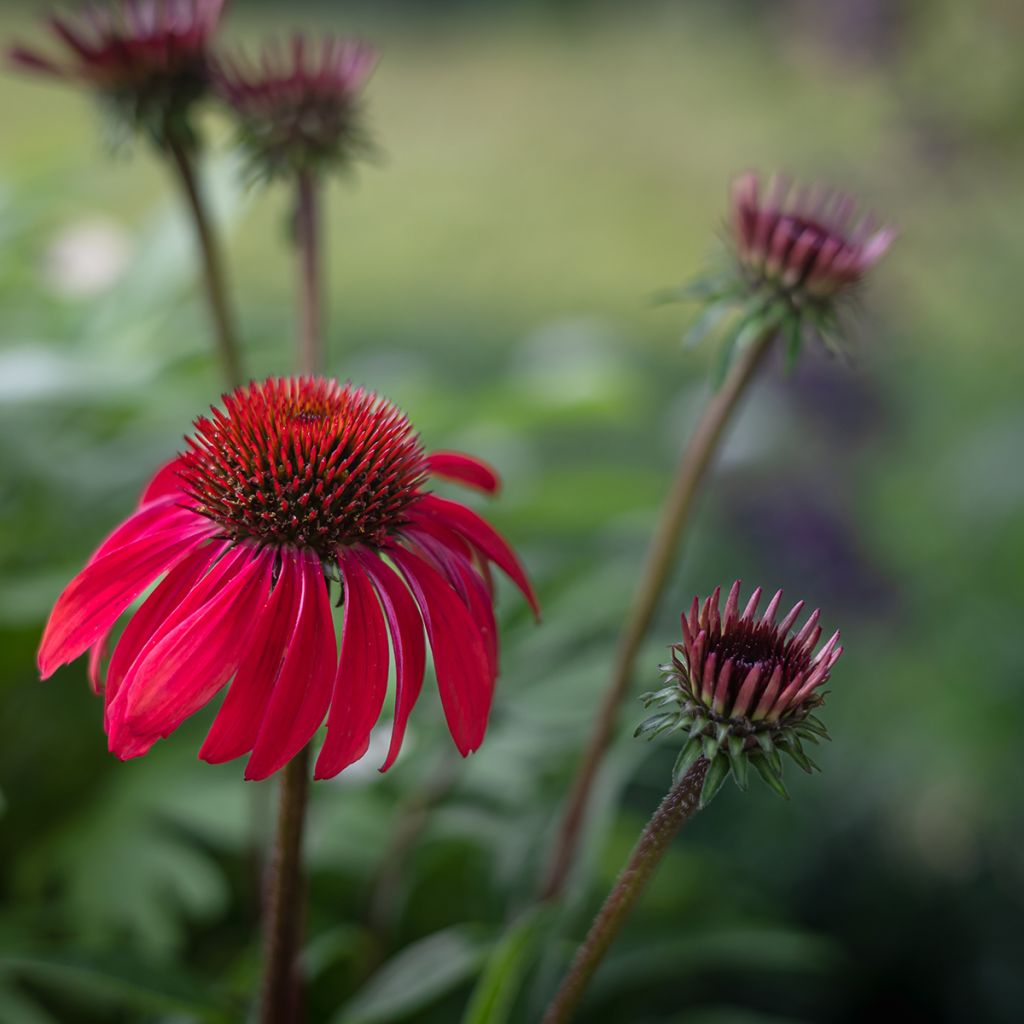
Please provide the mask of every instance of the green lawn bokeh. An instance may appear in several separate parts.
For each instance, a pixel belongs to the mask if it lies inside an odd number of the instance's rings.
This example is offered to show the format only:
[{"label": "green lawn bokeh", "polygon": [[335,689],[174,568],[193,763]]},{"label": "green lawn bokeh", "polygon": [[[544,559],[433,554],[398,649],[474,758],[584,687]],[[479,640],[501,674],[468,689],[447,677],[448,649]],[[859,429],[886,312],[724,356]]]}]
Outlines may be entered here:
[{"label": "green lawn bokeh", "polygon": [[[674,750],[629,738],[643,710],[632,704],[601,784],[569,906],[556,921],[520,924],[606,675],[609,655],[668,476],[706,397],[713,345],[686,351],[679,342],[696,309],[653,304],[652,295],[700,271],[724,227],[728,181],[740,169],[782,170],[850,188],[902,232],[864,294],[849,366],[812,351],[788,377],[777,360],[754,389],[711,479],[644,655],[636,693],[650,687],[690,597],[739,577],[817,604],[846,644],[824,716],[835,740],[817,753],[821,776],[788,772],[790,803],[761,786],[724,792],[682,835],[595,982],[580,1019],[594,1024],[1018,1020],[1024,995],[1024,775],[1018,750],[1024,725],[1024,412],[1019,329],[1024,313],[1024,137],[1024,15],[1014,0],[728,3],[406,4],[303,7],[236,2],[226,33],[237,41],[295,25],[363,33],[384,51],[367,99],[379,156],[329,192],[329,372],[386,393],[409,413],[429,448],[460,447],[493,461],[506,484],[486,513],[522,552],[540,590],[545,622],[536,628],[511,588],[502,591],[503,672],[488,741],[466,764],[452,750],[429,681],[403,757],[383,778],[369,762],[315,788],[308,848],[310,1021],[336,1023],[532,1021],[668,781]],[[68,88],[5,73],[0,97],[0,1022],[241,1021],[258,971],[258,852],[270,823],[272,787],[242,783],[240,764],[212,768],[195,760],[208,712],[136,763],[107,755],[100,714],[80,662],[40,684],[34,651],[51,602],[221,388],[197,291],[191,239],[166,172],[145,149],[109,156],[91,103]],[[224,122],[211,116],[209,176],[229,242],[233,285],[253,376],[291,371],[292,277],[287,195],[239,188]],[[34,4],[0,11],[0,38],[38,39]]]}]

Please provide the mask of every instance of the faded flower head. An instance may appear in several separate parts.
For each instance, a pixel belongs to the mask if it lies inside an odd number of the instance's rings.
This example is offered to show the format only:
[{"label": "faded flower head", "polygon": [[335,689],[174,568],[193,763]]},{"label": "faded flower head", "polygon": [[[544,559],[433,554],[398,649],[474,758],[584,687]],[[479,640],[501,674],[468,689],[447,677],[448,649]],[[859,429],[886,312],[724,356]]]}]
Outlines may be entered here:
[{"label": "faded flower head", "polygon": [[723,380],[734,354],[768,334],[780,336],[786,345],[788,361],[794,362],[807,338],[817,339],[833,351],[842,350],[842,304],[854,295],[859,284],[890,248],[897,234],[891,227],[878,226],[870,215],[859,214],[851,196],[818,185],[797,187],[781,175],[774,176],[765,187],[757,175],[750,171],[737,177],[732,184],[729,246],[733,259],[733,267],[697,280],[671,294],[675,298],[697,298],[705,303],[705,310],[690,332],[689,341],[696,342],[713,330],[723,335],[717,377]]},{"label": "faded flower head", "polygon": [[667,731],[682,732],[687,738],[673,771],[678,779],[703,755],[710,765],[702,794],[702,804],[710,801],[730,773],[742,788],[746,788],[749,763],[754,765],[765,781],[784,796],[780,751],[787,754],[808,772],[816,767],[803,750],[802,742],[827,738],[827,731],[812,712],[824,702],[822,689],[842,651],[838,631],[815,653],[822,631],[816,609],[794,635],[790,634],[805,604],[801,600],[776,624],[783,592],[777,591],[760,617],[756,614],[763,591],[757,587],[740,613],[740,584],[738,580],[730,589],[724,611],[720,611],[720,588],[702,603],[696,598],[681,619],[683,642],[673,645],[672,662],[663,666],[668,686],[645,697],[646,706],[664,708],[640,725],[636,735],[653,736]]},{"label": "faded flower head", "polygon": [[362,89],[377,60],[377,52],[361,42],[329,37],[316,44],[297,34],[286,48],[274,43],[266,44],[258,62],[241,55],[219,57],[214,73],[214,89],[236,116],[240,144],[249,154],[254,170],[267,179],[334,167],[343,168],[370,149],[362,120]]},{"label": "faded flower head", "polygon": [[171,137],[190,142],[193,137],[189,119],[194,103],[206,93],[209,79],[208,50],[228,0],[111,0],[106,4],[90,4],[77,16],[50,16],[48,25],[63,53],[56,57],[20,44],[8,50],[8,58],[15,66],[92,88],[119,118],[132,128],[146,131],[162,146]]},{"label": "faded flower head", "polygon": [[854,287],[881,258],[896,238],[892,228],[877,226],[870,215],[856,215],[856,204],[850,196],[818,185],[797,188],[782,175],[774,177],[764,189],[755,173],[749,172],[737,177],[732,186],[731,217],[732,240],[739,263],[753,287],[767,286],[788,297],[796,305],[828,299]]},{"label": "faded flower head", "polygon": [[[207,417],[200,417],[186,451],[161,471],[147,489],[136,512],[108,538],[56,602],[39,650],[42,677],[89,650],[92,686],[105,694],[105,724],[111,751],[123,759],[139,756],[228,688],[199,756],[213,764],[250,754],[245,777],[259,780],[278,770],[309,742],[326,718],[327,732],[316,766],[317,778],[334,776],[365,753],[385,700],[393,648],[397,689],[391,745],[382,770],[393,764],[421,689],[429,640],[443,709],[454,741],[463,756],[478,748],[484,737],[499,663],[490,570],[492,562],[509,575],[537,609],[532,589],[516,556],[501,536],[474,511],[428,491],[431,478],[446,478],[493,494],[499,483],[490,467],[463,454],[426,454],[406,417],[389,402],[361,389],[318,378],[267,380],[238,389]],[[117,620],[156,583],[120,633],[104,673],[103,663]],[[340,652],[336,645],[331,601],[335,590],[342,609]]]}]

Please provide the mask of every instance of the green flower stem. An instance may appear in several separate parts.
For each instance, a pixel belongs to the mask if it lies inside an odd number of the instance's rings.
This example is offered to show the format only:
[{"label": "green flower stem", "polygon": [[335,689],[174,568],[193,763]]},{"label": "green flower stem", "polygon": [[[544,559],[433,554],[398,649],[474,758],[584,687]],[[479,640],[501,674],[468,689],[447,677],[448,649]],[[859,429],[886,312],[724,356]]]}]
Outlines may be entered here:
[{"label": "green flower stem", "polygon": [[228,385],[233,389],[243,383],[243,369],[229,305],[224,267],[216,236],[200,189],[189,144],[169,135],[167,148],[178,174],[193,220],[204,268],[203,282],[214,327],[214,339]]},{"label": "green flower stem", "polygon": [[311,375],[319,371],[323,362],[322,319],[321,259],[318,218],[319,195],[318,184],[311,172],[303,171],[298,175],[296,232],[299,260],[299,312],[298,335],[300,372]]},{"label": "green flower stem", "polygon": [[689,518],[696,495],[733,414],[770,347],[775,331],[769,330],[738,354],[721,388],[712,397],[681,460],[648,551],[643,571],[620,637],[611,677],[586,751],[565,806],[551,861],[540,893],[544,901],[556,901],[566,885],[598,770],[613,738],[620,711],[631,682],[635,660],[672,567],[681,534]]},{"label": "green flower stem", "polygon": [[584,994],[588,984],[646,886],[669,846],[681,827],[699,808],[700,794],[708,768],[708,761],[701,757],[665,797],[643,831],[625,867],[618,877],[574,959],[543,1019],[543,1024],[563,1024],[570,1020]]},{"label": "green flower stem", "polygon": [[303,834],[309,784],[310,755],[308,746],[282,769],[277,826],[264,917],[264,969],[260,1013],[260,1024],[291,1024],[301,1019],[302,986],[296,961],[301,939],[302,909],[304,901],[301,861]]}]

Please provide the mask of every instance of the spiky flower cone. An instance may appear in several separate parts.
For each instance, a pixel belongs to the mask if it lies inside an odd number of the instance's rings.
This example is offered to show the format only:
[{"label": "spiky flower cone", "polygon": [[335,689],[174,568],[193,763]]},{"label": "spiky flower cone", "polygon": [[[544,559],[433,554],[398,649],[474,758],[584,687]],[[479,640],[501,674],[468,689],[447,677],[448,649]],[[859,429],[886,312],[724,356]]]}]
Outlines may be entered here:
[{"label": "spiky flower cone", "polygon": [[206,92],[209,80],[208,51],[226,5],[226,0],[112,0],[105,4],[88,4],[78,17],[51,15],[47,21],[56,41],[66,54],[58,59],[33,48],[17,45],[8,50],[8,60],[18,67],[85,86],[95,92],[114,113],[119,124],[146,132],[163,146],[171,136],[180,141],[191,141],[193,134],[190,117],[194,104]]},{"label": "spiky flower cone", "polygon": [[240,54],[219,57],[214,72],[214,89],[236,118],[240,145],[248,153],[254,175],[268,179],[344,168],[370,148],[362,120],[362,90],[378,58],[375,49],[357,41],[329,37],[316,44],[297,33],[287,49],[272,42],[266,45],[257,63]]},{"label": "spiky flower cone", "polygon": [[789,635],[805,604],[801,600],[776,624],[783,591],[777,591],[760,617],[756,614],[763,590],[757,587],[740,613],[740,580],[730,588],[724,611],[720,611],[720,587],[701,603],[697,598],[681,619],[683,642],[672,646],[673,660],[663,668],[668,686],[643,698],[647,706],[661,709],[637,728],[637,735],[651,737],[671,730],[687,737],[674,767],[674,776],[678,781],[702,755],[710,764],[701,795],[702,806],[712,799],[730,773],[741,788],[747,788],[748,766],[752,764],[769,785],[785,797],[780,753],[785,753],[807,772],[817,769],[801,743],[829,737],[824,727],[812,712],[824,702],[822,689],[842,651],[837,630],[815,654],[822,633],[816,609],[795,635]]},{"label": "spiky flower cone", "polygon": [[687,336],[694,343],[713,331],[723,334],[716,376],[723,380],[734,355],[767,334],[776,334],[785,341],[789,362],[796,360],[805,341],[814,338],[833,351],[840,351],[843,336],[842,309],[865,277],[889,249],[897,235],[891,227],[878,226],[870,215],[858,214],[852,197],[819,185],[794,186],[790,180],[778,174],[764,187],[757,175],[749,171],[733,180],[728,243],[734,264],[725,271],[697,279],[673,294],[674,298],[701,299],[706,309]]}]

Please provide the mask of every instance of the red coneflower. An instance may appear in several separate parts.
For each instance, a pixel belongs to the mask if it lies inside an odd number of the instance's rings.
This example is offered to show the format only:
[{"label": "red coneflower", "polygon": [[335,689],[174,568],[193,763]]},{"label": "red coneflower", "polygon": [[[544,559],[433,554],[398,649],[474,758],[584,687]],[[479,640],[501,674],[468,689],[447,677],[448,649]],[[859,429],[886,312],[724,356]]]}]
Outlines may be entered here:
[{"label": "red coneflower", "polygon": [[188,115],[194,102],[205,92],[208,82],[208,48],[223,13],[227,0],[115,0],[107,5],[89,4],[78,17],[50,16],[48,23],[57,41],[66,51],[62,60],[25,46],[15,46],[7,52],[10,60],[20,67],[89,86],[110,103],[114,110],[134,127],[147,129],[163,144],[169,132],[189,132]]},{"label": "red coneflower", "polygon": [[[441,701],[453,739],[463,756],[478,748],[484,736],[499,662],[489,569],[492,562],[509,575],[537,609],[526,574],[505,540],[474,511],[425,490],[430,476],[447,478],[493,494],[499,483],[490,467],[463,454],[426,454],[406,417],[386,400],[353,386],[315,378],[268,380],[234,391],[210,417],[200,417],[186,451],[154,479],[136,512],[112,534],[57,600],[39,650],[42,677],[90,649],[95,685],[107,635],[132,602],[163,577],[125,626],[110,659],[105,681],[105,724],[112,752],[124,759],[142,755],[229,684],[228,692],[199,754],[214,764],[251,753],[245,777],[259,780],[278,770],[309,742],[326,717],[327,731],[315,775],[330,778],[364,754],[385,699],[390,662],[388,633],[394,650],[397,690],[391,745],[382,770],[393,764],[422,684],[425,662],[424,630],[431,646]],[[340,649],[336,649],[331,597],[332,580],[338,582],[343,610]]]},{"label": "red coneflower", "polygon": [[701,802],[709,802],[731,771],[739,786],[746,787],[748,761],[753,764],[770,785],[785,796],[779,750],[786,753],[808,772],[815,767],[803,750],[801,741],[828,738],[825,728],[811,712],[823,703],[821,689],[842,652],[838,631],[814,654],[822,633],[818,609],[813,612],[795,635],[789,635],[805,604],[801,600],[776,624],[783,591],[777,591],[760,617],[756,614],[763,590],[756,588],[741,614],[739,610],[740,581],[731,587],[723,613],[720,609],[720,587],[702,603],[695,597],[689,612],[681,617],[683,642],[672,646],[674,660],[664,667],[669,685],[645,697],[646,706],[675,707],[652,716],[638,728],[637,735],[653,736],[669,730],[683,732],[688,738],[675,765],[674,776],[680,779],[702,755],[710,762]]},{"label": "red coneflower", "polygon": [[268,178],[305,172],[320,172],[330,166],[347,167],[353,157],[370,149],[361,121],[361,93],[364,85],[377,60],[377,51],[358,41],[328,37],[315,45],[298,33],[287,47],[272,42],[265,46],[258,62],[240,55],[219,57],[214,70],[214,90],[231,109],[238,122],[240,143],[250,156],[254,167]]}]

